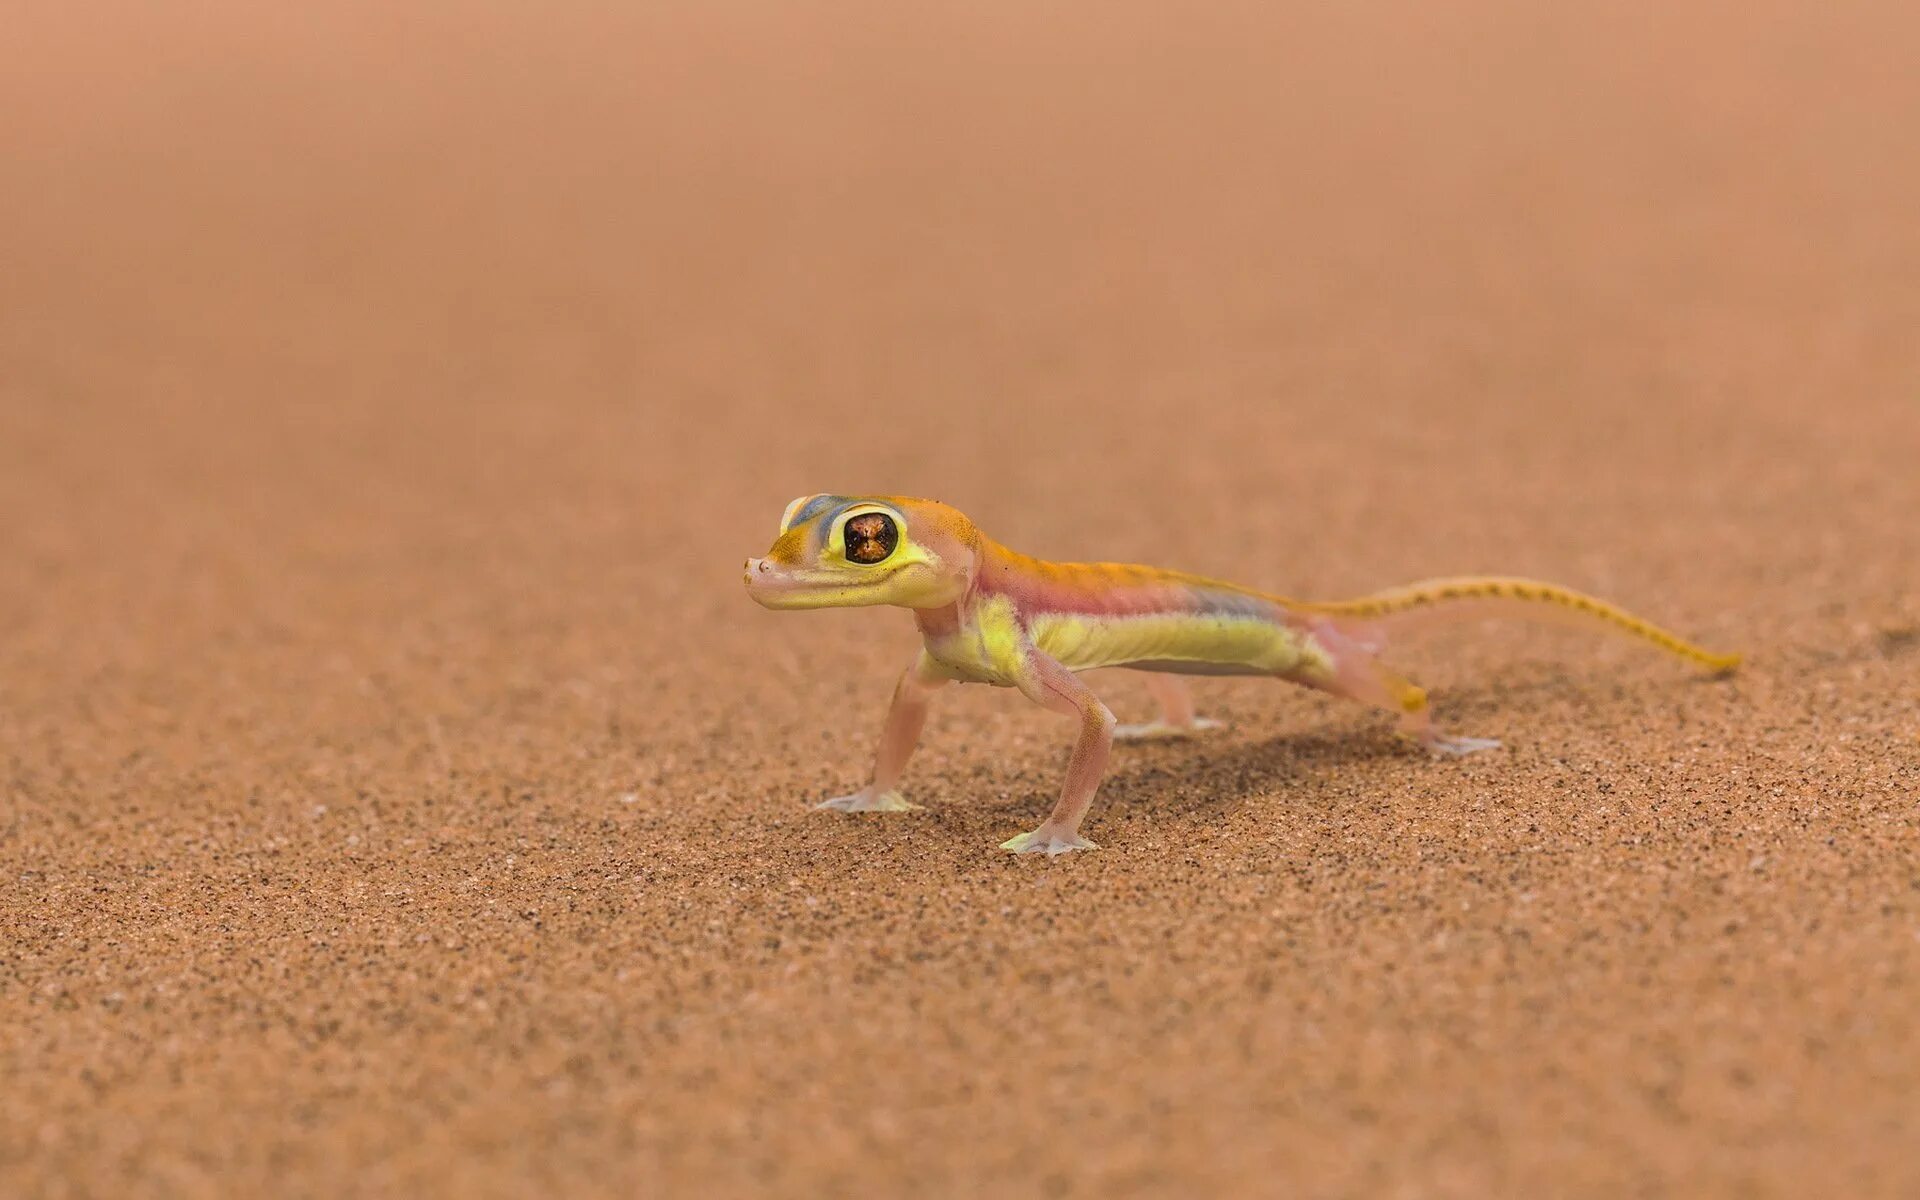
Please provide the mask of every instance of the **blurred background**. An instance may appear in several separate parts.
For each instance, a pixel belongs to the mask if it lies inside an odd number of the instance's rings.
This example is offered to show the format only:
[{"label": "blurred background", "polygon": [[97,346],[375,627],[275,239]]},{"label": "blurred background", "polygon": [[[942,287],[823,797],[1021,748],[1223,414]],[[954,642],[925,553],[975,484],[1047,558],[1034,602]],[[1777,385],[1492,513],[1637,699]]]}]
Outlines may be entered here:
[{"label": "blurred background", "polygon": [[[1584,540],[1597,519],[1639,538],[1667,519],[1689,527],[1668,554],[1719,553],[1741,517],[1783,539],[1832,536],[1834,520],[1891,511],[1910,460],[1919,308],[1914,34],[1900,5],[1395,5],[1043,6],[985,14],[964,6],[351,4],[277,10],[213,2],[16,13],[6,42],[0,240],[8,500],[25,543],[57,559],[137,514],[156,526],[139,553],[298,557],[350,540],[355,551],[511,554],[522,536],[630,578],[640,603],[727,577],[791,495],[825,489],[931,492],[1016,541],[1042,512],[1088,537],[1041,553],[1143,554],[1114,504],[1178,505],[1212,528],[1244,508],[1271,510],[1281,542],[1249,547],[1232,527],[1183,553],[1295,586],[1338,586],[1513,554],[1501,525],[1548,506],[1555,535]],[[698,512],[714,553],[635,568],[666,511]],[[1424,523],[1434,561],[1367,564],[1355,536]],[[1781,526],[1843,491],[1859,498],[1804,531]],[[1353,501],[1325,501],[1352,474],[1366,478]]]},{"label": "blurred background", "polygon": [[[829,739],[864,741],[912,631],[897,615],[761,613],[738,593],[738,561],[763,551],[785,502],[807,492],[907,492],[951,501],[1004,541],[1046,557],[1144,559],[1310,596],[1343,596],[1430,574],[1499,571],[1555,577],[1772,664],[1729,709],[1699,694],[1571,693],[1543,710],[1619,737],[1621,759],[1668,759],[1633,731],[1678,723],[1799,779],[1911,779],[1911,645],[1920,586],[1920,18],[1907,3],[894,4],[258,3],[15,5],[0,36],[0,736],[13,912],[14,1164],[50,1172],[140,1170],[188,1189],[289,1163],[317,1171],[395,1162],[388,1182],[461,1180],[438,1152],[459,1144],[478,1182],[565,1177],[531,1145],[676,1181],[783,1177],[754,1153],[824,1147],[913,1173],[897,1129],[841,1130],[777,1106],[760,1077],[701,1076],[701,1053],[776,1054],[760,1042],[650,1044],[658,1017],[768,994],[740,932],[678,923],[812,869],[723,848],[858,773]],[[1719,1131],[1689,1142],[1665,1100],[1583,1105],[1550,1079],[1494,1084],[1444,1053],[1423,1082],[1483,1114],[1419,1144],[1445,1171],[1411,1168],[1364,1118],[1186,1133],[1132,1181],[1246,1181],[1281,1146],[1331,1193],[1368,1182],[1489,1195],[1488,1146],[1531,1128],[1534,1167],[1646,1185],[1711,1137],[1777,1148],[1758,1177],[1725,1157],[1720,1182],[1818,1178],[1817,1164],[1886,1185],[1885,1161],[1819,1097],[1845,1095],[1895,1130],[1899,1079],[1800,1074],[1785,1093],[1689,1111]],[[676,881],[607,893],[623,921],[543,952],[479,925],[459,890],[507,845],[571,847],[566,887],[680,865]],[[966,696],[932,733],[931,778],[1043,806],[1058,732],[990,697]],[[1670,676],[1628,651],[1522,633],[1412,660],[1444,687],[1512,667],[1549,689],[1597,662],[1627,689]],[[600,1065],[643,1042],[701,1102],[660,1115],[642,1074],[548,1086],[523,1040],[551,1024]],[[472,986],[479,970],[529,1015],[433,1024],[420,997]],[[1906,926],[1849,891],[1864,959],[1912,964]],[[1304,701],[1239,690],[1220,703],[1256,724],[1334,720]],[[1325,1084],[1359,1111],[1395,1111],[1387,1073]],[[310,1129],[359,1122],[362,1156],[322,1154]],[[341,1059],[290,1032],[330,1020],[355,1049]],[[611,962],[637,971],[600,1010],[582,998]],[[1481,1030],[1504,1046],[1561,1045],[1540,1024]],[[515,911],[553,902],[557,875],[522,876]],[[979,1094],[1030,1095],[1042,1082],[1004,1065]],[[1871,767],[1821,757],[1842,731],[1874,747]],[[1128,1101],[1067,1112],[1128,1137]],[[1732,808],[1722,844],[1744,864],[1754,814]],[[164,976],[140,1024],[104,1015]],[[402,1070],[438,1036],[464,1065]],[[848,1060],[842,1044],[792,1066],[798,1082]],[[353,886],[421,889],[375,912]],[[414,960],[460,927],[468,958]],[[278,1090],[252,1080],[261,1055],[292,1065]],[[1540,701],[1476,709],[1518,727]],[[1667,1007],[1627,988],[1613,1017]],[[1354,1135],[1375,1158],[1313,1158]],[[998,809],[952,842],[986,844]],[[1145,1018],[1100,1036],[1152,1040]],[[903,917],[907,943],[944,936]]]}]

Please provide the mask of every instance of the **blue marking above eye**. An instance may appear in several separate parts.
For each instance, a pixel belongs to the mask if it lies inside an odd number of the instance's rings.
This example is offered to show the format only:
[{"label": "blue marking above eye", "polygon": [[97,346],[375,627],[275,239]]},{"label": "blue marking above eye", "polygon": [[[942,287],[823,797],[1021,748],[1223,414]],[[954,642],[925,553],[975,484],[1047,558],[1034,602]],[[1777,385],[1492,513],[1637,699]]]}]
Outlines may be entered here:
[{"label": "blue marking above eye", "polygon": [[824,512],[842,499],[841,497],[826,495],[819,495],[812,498],[793,515],[788,524],[789,528],[801,525]]}]

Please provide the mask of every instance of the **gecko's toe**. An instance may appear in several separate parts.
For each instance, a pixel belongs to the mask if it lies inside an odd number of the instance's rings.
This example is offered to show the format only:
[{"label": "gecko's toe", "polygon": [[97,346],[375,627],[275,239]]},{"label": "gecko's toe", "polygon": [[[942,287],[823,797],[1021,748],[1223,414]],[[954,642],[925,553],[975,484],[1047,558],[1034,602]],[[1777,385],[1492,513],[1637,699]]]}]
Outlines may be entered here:
[{"label": "gecko's toe", "polygon": [[1043,825],[1034,831],[1017,836],[1001,844],[1001,848],[1017,854],[1032,853],[1044,853],[1050,857],[1076,850],[1099,849],[1098,845],[1078,833],[1058,830]]},{"label": "gecko's toe", "polygon": [[815,810],[825,810],[854,813],[867,812],[898,812],[919,811],[923,807],[907,801],[896,789],[882,792],[865,791],[829,799],[814,806]]}]

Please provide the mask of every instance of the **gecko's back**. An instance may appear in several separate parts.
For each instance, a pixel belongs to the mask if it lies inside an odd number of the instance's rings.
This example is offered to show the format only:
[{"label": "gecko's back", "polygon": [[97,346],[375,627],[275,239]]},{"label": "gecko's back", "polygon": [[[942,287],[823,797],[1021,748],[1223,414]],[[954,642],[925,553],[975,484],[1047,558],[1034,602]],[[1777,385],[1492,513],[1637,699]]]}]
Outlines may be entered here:
[{"label": "gecko's back", "polygon": [[989,600],[1005,596],[1023,621],[1033,644],[1073,671],[1116,666],[1191,674],[1287,674],[1325,658],[1283,599],[1215,579],[1156,567],[1115,563],[1059,563],[1037,559],[992,543],[984,547],[981,593]]}]

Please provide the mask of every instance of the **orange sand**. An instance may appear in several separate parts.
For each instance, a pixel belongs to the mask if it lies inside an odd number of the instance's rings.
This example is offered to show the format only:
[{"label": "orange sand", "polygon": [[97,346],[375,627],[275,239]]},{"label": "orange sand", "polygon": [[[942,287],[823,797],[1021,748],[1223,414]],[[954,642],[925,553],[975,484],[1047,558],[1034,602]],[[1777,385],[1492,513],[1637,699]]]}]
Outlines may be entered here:
[{"label": "orange sand", "polygon": [[[1892,1196],[1920,1194],[1920,580],[1920,22],[1911,8],[1807,2],[1635,13],[1602,4],[931,8],[891,5],[541,6],[70,6],[10,19],[0,52],[0,1189],[9,1195]],[[1203,683],[1220,737],[1122,750],[1086,829],[1105,850],[1043,863],[994,850],[1050,805],[1071,729],[1003,691],[943,695],[908,783],[928,813],[849,820],[806,807],[861,781],[892,675],[915,644],[903,613],[764,613],[737,583],[792,495],[823,490],[933,494],[1033,554],[1146,560],[1327,598],[1445,572],[1523,572],[1602,594],[1752,664],[1718,685],[1630,644],[1506,627],[1431,639],[1398,656],[1457,731],[1505,739],[1502,753],[1430,763],[1370,715],[1274,684]],[[1123,721],[1145,711],[1137,680],[1102,681]]]}]

